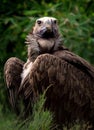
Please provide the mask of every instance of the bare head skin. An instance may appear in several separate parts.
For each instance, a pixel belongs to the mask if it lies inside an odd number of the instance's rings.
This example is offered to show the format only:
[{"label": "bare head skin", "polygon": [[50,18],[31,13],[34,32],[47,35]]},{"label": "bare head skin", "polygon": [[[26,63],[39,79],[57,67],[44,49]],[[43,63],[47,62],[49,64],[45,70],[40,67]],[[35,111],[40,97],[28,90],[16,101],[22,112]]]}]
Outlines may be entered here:
[{"label": "bare head skin", "polygon": [[44,39],[49,38],[54,38],[55,36],[55,38],[59,35],[58,28],[57,19],[52,17],[43,17],[38,19],[37,19],[34,27],[33,28],[33,34],[36,35],[41,38],[46,38]]}]

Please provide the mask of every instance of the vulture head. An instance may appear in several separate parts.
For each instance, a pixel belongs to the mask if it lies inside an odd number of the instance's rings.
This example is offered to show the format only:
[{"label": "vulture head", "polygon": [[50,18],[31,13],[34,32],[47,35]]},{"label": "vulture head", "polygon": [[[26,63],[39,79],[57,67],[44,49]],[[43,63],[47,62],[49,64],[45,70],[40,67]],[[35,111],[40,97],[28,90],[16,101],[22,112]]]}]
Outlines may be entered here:
[{"label": "vulture head", "polygon": [[58,29],[57,19],[52,17],[45,17],[37,19],[35,25],[33,29],[33,34],[41,38],[45,38],[46,39],[50,38],[54,38],[58,37],[59,34]]},{"label": "vulture head", "polygon": [[32,30],[27,37],[26,42],[26,43],[28,47],[28,57],[30,61],[34,61],[37,57],[38,55],[46,53],[51,53],[51,54],[55,51],[62,46],[62,39],[60,34],[59,31],[58,23],[56,18],[50,17],[44,17],[37,19],[34,26]]}]

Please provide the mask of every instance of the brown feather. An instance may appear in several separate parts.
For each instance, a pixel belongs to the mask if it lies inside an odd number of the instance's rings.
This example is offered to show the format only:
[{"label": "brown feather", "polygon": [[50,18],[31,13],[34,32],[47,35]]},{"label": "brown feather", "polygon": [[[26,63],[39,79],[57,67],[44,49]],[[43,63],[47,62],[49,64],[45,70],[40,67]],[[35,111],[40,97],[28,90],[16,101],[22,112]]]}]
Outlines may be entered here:
[{"label": "brown feather", "polygon": [[[27,86],[25,83],[24,94],[26,99],[33,93],[34,98],[35,98],[41,93],[43,93],[44,89],[45,91],[50,84],[51,86],[46,93],[47,99],[45,105],[45,107],[49,109],[53,112],[55,113],[55,117],[58,123],[64,123],[69,120],[70,121],[76,120],[77,119],[89,121],[94,117],[94,112],[92,115],[92,111],[94,111],[94,78],[93,78],[83,71],[82,72],[81,66],[80,64],[80,68],[77,67],[71,64],[64,59],[61,60],[59,57],[48,54],[44,54],[39,56],[38,57],[33,64],[33,65],[29,74],[27,77],[27,81],[31,84],[31,86]],[[75,60],[79,60],[79,57],[78,59]],[[87,112],[88,110],[88,114]]]},{"label": "brown feather", "polygon": [[8,59],[5,64],[4,69],[4,75],[6,83],[9,93],[9,99],[11,104],[14,109],[16,109],[17,114],[18,113],[17,106],[18,108],[17,104],[18,106],[17,101],[18,103],[17,99],[18,100],[17,94],[18,96],[17,92],[18,94],[18,89],[20,85],[21,81],[21,75],[23,68],[24,62],[19,59],[15,57],[11,57],[13,58]]},{"label": "brown feather", "polygon": [[52,54],[56,56],[57,56],[62,59],[75,66],[83,71],[84,71],[89,74],[93,79],[94,77],[94,67],[93,67],[85,60],[79,56],[78,56],[71,52],[67,50],[63,50],[63,47],[62,50],[57,51]]}]

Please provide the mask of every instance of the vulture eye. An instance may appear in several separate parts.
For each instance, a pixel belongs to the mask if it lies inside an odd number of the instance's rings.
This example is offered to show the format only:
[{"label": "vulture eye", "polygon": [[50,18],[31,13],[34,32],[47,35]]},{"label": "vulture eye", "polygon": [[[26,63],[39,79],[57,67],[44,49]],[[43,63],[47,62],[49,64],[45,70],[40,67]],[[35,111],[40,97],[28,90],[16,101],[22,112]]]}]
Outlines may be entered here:
[{"label": "vulture eye", "polygon": [[39,20],[36,22],[40,25],[42,22]]},{"label": "vulture eye", "polygon": [[54,20],[55,25],[57,22],[57,20]]}]

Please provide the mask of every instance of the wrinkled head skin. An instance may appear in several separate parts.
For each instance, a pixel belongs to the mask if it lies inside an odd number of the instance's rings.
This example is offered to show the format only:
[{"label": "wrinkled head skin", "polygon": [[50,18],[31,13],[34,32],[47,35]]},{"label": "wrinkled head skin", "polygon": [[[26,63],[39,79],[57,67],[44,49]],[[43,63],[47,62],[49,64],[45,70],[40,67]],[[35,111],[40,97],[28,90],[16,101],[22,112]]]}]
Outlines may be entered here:
[{"label": "wrinkled head skin", "polygon": [[52,17],[45,17],[37,19],[35,25],[33,29],[33,34],[41,38],[46,38],[44,39],[49,38],[55,38],[59,36],[58,28],[57,19]]}]

